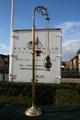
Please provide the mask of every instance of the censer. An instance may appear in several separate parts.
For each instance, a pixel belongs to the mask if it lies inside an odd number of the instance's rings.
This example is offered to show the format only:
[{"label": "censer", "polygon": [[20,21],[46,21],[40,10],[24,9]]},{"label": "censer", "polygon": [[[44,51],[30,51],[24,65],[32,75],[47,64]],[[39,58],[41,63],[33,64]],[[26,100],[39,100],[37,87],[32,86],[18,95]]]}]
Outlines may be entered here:
[{"label": "censer", "polygon": [[50,17],[49,19],[48,17],[46,18],[47,24],[47,32],[48,42],[47,53],[48,51],[46,58],[45,56],[44,66],[46,70],[46,71],[50,71],[50,69],[52,65],[50,57],[50,53],[49,42],[49,27],[48,26]]},{"label": "censer", "polygon": [[36,52],[36,56],[39,57],[42,51],[40,47],[39,49],[39,42],[38,35],[35,43],[37,47],[35,51]]},{"label": "censer", "polygon": [[47,71],[50,71],[50,69],[52,65],[50,58],[50,56],[48,54],[45,59],[45,61],[44,65]]}]

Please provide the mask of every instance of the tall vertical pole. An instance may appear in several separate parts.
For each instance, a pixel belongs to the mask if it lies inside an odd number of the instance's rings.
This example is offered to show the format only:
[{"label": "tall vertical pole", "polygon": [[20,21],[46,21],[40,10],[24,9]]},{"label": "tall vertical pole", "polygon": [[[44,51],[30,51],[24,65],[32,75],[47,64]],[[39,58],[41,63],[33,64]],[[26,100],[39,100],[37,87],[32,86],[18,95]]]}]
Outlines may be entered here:
[{"label": "tall vertical pole", "polygon": [[11,56],[13,52],[13,37],[14,23],[14,0],[12,0],[11,3],[11,20],[10,33],[10,48],[9,52],[10,56],[10,61],[9,65],[10,63],[9,68],[9,78],[10,82],[12,79],[11,78],[11,74],[13,74],[13,69],[12,71],[13,67],[13,58]]},{"label": "tall vertical pole", "polygon": [[32,44],[33,42],[32,46],[33,50],[32,57],[32,107],[35,107],[35,11],[33,12],[32,25]]},{"label": "tall vertical pole", "polygon": [[33,13],[32,24],[32,50],[33,48],[32,52],[33,50],[32,55],[32,105],[29,109],[25,111],[25,114],[29,116],[38,116],[42,114],[42,112],[40,108],[36,107],[35,102],[35,78],[36,80],[35,75],[35,9]]},{"label": "tall vertical pole", "polygon": [[47,34],[48,32],[47,36],[48,34],[47,38],[48,36],[48,42],[47,40],[48,44],[48,55],[50,55],[50,50],[49,45],[50,47],[49,42],[49,19],[51,18],[47,17],[46,19],[47,23]]},{"label": "tall vertical pole", "polygon": [[49,15],[47,13],[47,9],[41,6],[39,6],[35,8],[33,12],[32,25],[32,105],[29,109],[25,111],[25,114],[29,116],[38,116],[42,114],[42,112],[40,108],[36,107],[35,102],[35,78],[36,80],[35,73],[35,14],[36,10],[37,12],[42,14],[43,15],[47,15],[45,16]]},{"label": "tall vertical pole", "polygon": [[14,0],[12,0],[12,4],[11,13],[11,33],[13,31],[14,27]]}]

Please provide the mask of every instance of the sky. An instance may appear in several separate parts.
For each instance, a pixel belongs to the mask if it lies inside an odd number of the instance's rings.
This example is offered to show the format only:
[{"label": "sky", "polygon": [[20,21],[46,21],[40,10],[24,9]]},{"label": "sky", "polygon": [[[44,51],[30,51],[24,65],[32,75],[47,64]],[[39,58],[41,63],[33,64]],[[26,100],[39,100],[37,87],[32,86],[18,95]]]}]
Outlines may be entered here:
[{"label": "sky", "polygon": [[[62,29],[62,59],[65,60],[70,60],[76,53],[80,47],[80,13],[80,0],[14,0],[14,29],[31,29],[32,27],[32,16],[34,8],[40,5],[46,8],[47,8],[49,14],[50,20],[49,27],[52,28],[57,28],[57,27]],[[11,0],[0,0],[0,54],[9,54],[10,34],[10,30],[11,6]],[[36,28],[45,28],[46,26],[44,18],[45,17],[38,14],[36,16]]]}]

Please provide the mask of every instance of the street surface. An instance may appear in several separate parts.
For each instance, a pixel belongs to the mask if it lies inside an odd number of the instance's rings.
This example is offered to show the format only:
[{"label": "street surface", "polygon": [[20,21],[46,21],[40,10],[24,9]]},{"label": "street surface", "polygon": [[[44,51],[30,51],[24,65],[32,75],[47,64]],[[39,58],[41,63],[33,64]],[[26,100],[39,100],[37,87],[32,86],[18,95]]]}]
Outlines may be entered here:
[{"label": "street surface", "polygon": [[80,120],[80,110],[79,106],[77,109],[77,107],[73,108],[66,108],[68,109],[64,108],[66,109],[60,108],[55,108],[48,106],[41,106],[41,108],[43,111],[43,115],[41,116],[35,117],[31,117],[25,116],[24,111],[25,113],[25,111],[28,107],[25,105],[6,105],[5,107],[1,108],[0,109],[0,120]]}]

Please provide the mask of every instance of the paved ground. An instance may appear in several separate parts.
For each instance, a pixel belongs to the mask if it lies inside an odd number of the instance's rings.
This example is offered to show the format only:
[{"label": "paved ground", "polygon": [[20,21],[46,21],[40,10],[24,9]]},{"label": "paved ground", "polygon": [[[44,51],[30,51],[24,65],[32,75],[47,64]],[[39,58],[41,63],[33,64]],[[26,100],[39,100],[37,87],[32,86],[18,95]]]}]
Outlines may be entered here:
[{"label": "paved ground", "polygon": [[61,78],[61,83],[80,83],[80,78]]},{"label": "paved ground", "polygon": [[25,116],[25,115],[24,113],[27,108],[27,106],[25,105],[6,105],[5,107],[1,108],[0,109],[0,120],[80,120],[80,108],[71,108],[65,109],[57,108],[57,109],[49,107],[50,106],[42,106],[41,108],[43,111],[43,115],[38,117],[31,117]]}]

